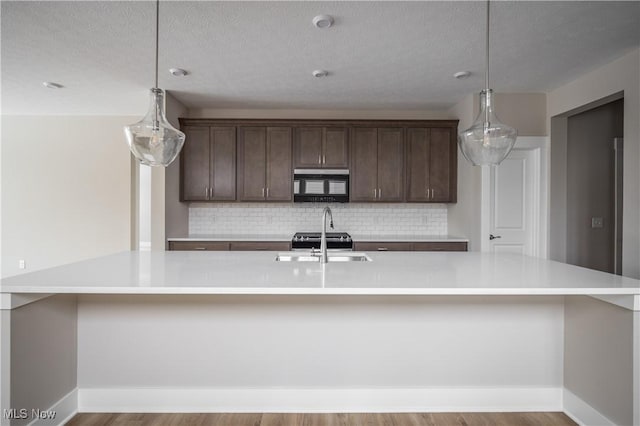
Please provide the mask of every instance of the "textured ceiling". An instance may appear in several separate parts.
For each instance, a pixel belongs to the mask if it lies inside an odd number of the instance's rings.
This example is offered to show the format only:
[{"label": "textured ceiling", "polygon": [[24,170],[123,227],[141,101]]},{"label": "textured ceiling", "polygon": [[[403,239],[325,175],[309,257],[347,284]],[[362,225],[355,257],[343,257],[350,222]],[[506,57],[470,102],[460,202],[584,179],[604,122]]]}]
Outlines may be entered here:
[{"label": "textured ceiling", "polygon": [[[160,87],[170,91],[189,108],[444,109],[483,86],[484,52],[484,2],[316,2],[216,2],[162,1],[160,8]],[[2,113],[9,114],[139,114],[146,109],[146,91],[153,85],[154,1],[17,2],[1,1]],[[640,2],[556,2],[504,1],[492,3],[491,48],[491,86],[498,92],[545,92],[620,56],[640,45]],[[310,22],[316,14],[333,14],[335,26],[324,30],[314,28]],[[173,66],[190,70],[189,77],[172,77],[167,70]],[[56,91],[42,87],[43,80],[61,83],[65,88]],[[471,70],[472,76],[460,82],[452,77],[453,72]],[[331,74],[322,80],[311,75],[314,69],[326,69]]]}]

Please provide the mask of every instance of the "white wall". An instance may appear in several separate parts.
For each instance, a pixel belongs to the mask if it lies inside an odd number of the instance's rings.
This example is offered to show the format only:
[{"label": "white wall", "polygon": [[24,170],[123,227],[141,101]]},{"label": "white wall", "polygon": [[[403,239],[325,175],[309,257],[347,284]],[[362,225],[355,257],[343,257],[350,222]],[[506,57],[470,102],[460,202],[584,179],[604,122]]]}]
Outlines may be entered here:
[{"label": "white wall", "polygon": [[[176,121],[171,123],[177,126],[177,117],[203,118],[256,119],[389,119],[407,120],[446,119],[456,118],[448,111],[416,110],[304,110],[250,109],[197,109],[186,111],[185,107],[173,98],[167,95],[167,115],[171,122],[171,114]],[[178,202],[179,192],[179,169],[178,164],[173,164],[167,168],[164,176],[165,180],[166,211],[165,226],[167,237],[186,237],[189,232],[189,203],[182,203]],[[283,204],[270,204],[262,208],[280,208]],[[365,221],[374,221],[374,216],[365,217]],[[220,204],[209,205],[214,208]],[[151,211],[155,217],[157,212]],[[458,236],[467,236],[459,233]],[[210,225],[215,228],[215,223]]]},{"label": "white wall", "polygon": [[192,109],[188,111],[189,118],[202,118],[237,119],[241,118],[250,119],[330,119],[361,119],[365,120],[386,119],[409,120],[413,119],[417,120],[434,119],[450,119],[451,116],[448,111],[426,110],[316,110],[294,109],[290,110],[268,109],[217,109],[211,108],[207,109]]},{"label": "white wall", "polygon": [[[624,56],[567,84],[548,93],[547,98],[547,116],[550,123],[552,117],[560,115],[623,91],[624,95],[624,165],[623,190],[623,275],[640,279],[640,184],[640,114],[640,48]],[[552,135],[552,147],[554,142],[554,135]]]},{"label": "white wall", "polygon": [[[131,157],[121,128],[137,119],[131,117],[61,116],[2,116],[2,224],[2,276],[8,276],[129,249],[131,241]],[[19,258],[26,261],[26,270],[17,269]]]},{"label": "white wall", "polygon": [[[75,390],[77,385],[77,308],[75,295],[57,295],[35,303],[31,303],[10,311],[2,311],[2,314],[10,316],[10,324],[11,341],[10,345],[11,369],[9,373],[10,387],[10,405],[1,408],[26,408],[30,418],[32,409],[47,410],[67,395]],[[10,422],[12,426],[27,425],[32,418]],[[62,421],[71,413],[67,412],[57,412],[55,420]],[[2,418],[3,426],[7,423]]]},{"label": "white wall", "polygon": [[[458,149],[458,174],[457,203],[448,205],[448,230],[453,235],[466,236],[469,240],[469,251],[479,251],[481,238],[481,168],[473,166]],[[459,119],[458,132],[469,127],[473,122],[477,110],[475,97],[472,93],[457,104],[449,111],[451,115]]]},{"label": "white wall", "polygon": [[[482,199],[483,195],[482,180],[482,168],[474,165],[465,159],[462,153],[458,150],[458,203],[449,205],[448,220],[449,232],[453,235],[463,235],[469,238],[469,251],[480,251],[483,236],[481,231],[482,221]],[[517,128],[519,136],[545,136],[549,133],[546,118],[546,95],[542,93],[495,93],[495,111],[501,121]],[[477,93],[467,96],[448,111],[449,115],[459,119],[458,132],[471,126],[479,112],[479,98]]]},{"label": "white wall", "polygon": [[[188,204],[179,202],[180,183],[179,179],[180,169],[180,155],[174,162],[164,170],[163,188],[158,187],[158,192],[164,191],[164,207],[160,204],[156,202],[157,209],[165,208],[162,222],[158,220],[154,215],[154,229],[156,229],[156,241],[155,248],[164,247],[164,237],[161,241],[159,237],[160,230],[168,237],[179,237],[188,235]],[[167,93],[166,100],[166,114],[169,121],[174,127],[180,128],[178,118],[187,116],[188,112],[185,106],[169,93]]]}]

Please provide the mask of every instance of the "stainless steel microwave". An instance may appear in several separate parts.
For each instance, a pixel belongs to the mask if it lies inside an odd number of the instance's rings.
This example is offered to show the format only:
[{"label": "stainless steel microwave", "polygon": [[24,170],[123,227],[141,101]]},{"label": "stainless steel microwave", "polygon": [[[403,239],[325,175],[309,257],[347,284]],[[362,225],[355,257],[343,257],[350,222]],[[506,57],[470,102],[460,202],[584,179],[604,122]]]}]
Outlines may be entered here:
[{"label": "stainless steel microwave", "polygon": [[294,169],[294,202],[349,202],[349,169]]}]

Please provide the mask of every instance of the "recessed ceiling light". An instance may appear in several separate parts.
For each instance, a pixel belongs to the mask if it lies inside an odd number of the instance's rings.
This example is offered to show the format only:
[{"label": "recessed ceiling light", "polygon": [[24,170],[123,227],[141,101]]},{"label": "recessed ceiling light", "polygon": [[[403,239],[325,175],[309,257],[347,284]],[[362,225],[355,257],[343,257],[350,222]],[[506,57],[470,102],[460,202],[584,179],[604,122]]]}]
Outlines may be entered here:
[{"label": "recessed ceiling light", "polygon": [[325,77],[329,74],[328,71],[324,70],[314,70],[312,73],[313,76],[318,78]]},{"label": "recessed ceiling light", "polygon": [[172,68],[168,70],[172,75],[181,77],[189,74],[188,71],[185,70],[180,68]]},{"label": "recessed ceiling light", "polygon": [[313,25],[318,28],[328,28],[332,26],[334,22],[334,20],[332,16],[328,15],[318,15],[313,18]]},{"label": "recessed ceiling light", "polygon": [[64,86],[58,83],[46,81],[42,83],[43,85],[44,86],[51,89],[59,89],[64,87]]},{"label": "recessed ceiling light", "polygon": [[464,79],[470,76],[471,74],[471,72],[467,71],[459,71],[461,72],[456,72],[453,76],[457,79]]}]

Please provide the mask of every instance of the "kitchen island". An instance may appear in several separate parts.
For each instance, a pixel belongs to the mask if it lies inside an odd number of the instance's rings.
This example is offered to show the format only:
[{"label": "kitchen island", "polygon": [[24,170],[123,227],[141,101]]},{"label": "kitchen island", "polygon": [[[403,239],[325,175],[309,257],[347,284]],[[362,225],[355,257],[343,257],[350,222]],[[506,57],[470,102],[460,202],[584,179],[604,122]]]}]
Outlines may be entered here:
[{"label": "kitchen island", "polygon": [[[366,253],[372,261],[327,263],[276,262],[274,252],[127,252],[4,279],[1,286],[2,322],[2,408],[57,409],[61,416],[78,411],[502,411],[561,410],[587,424],[639,424],[640,420],[640,281],[531,257],[457,252]],[[29,421],[14,418],[11,424],[25,424]]]}]

